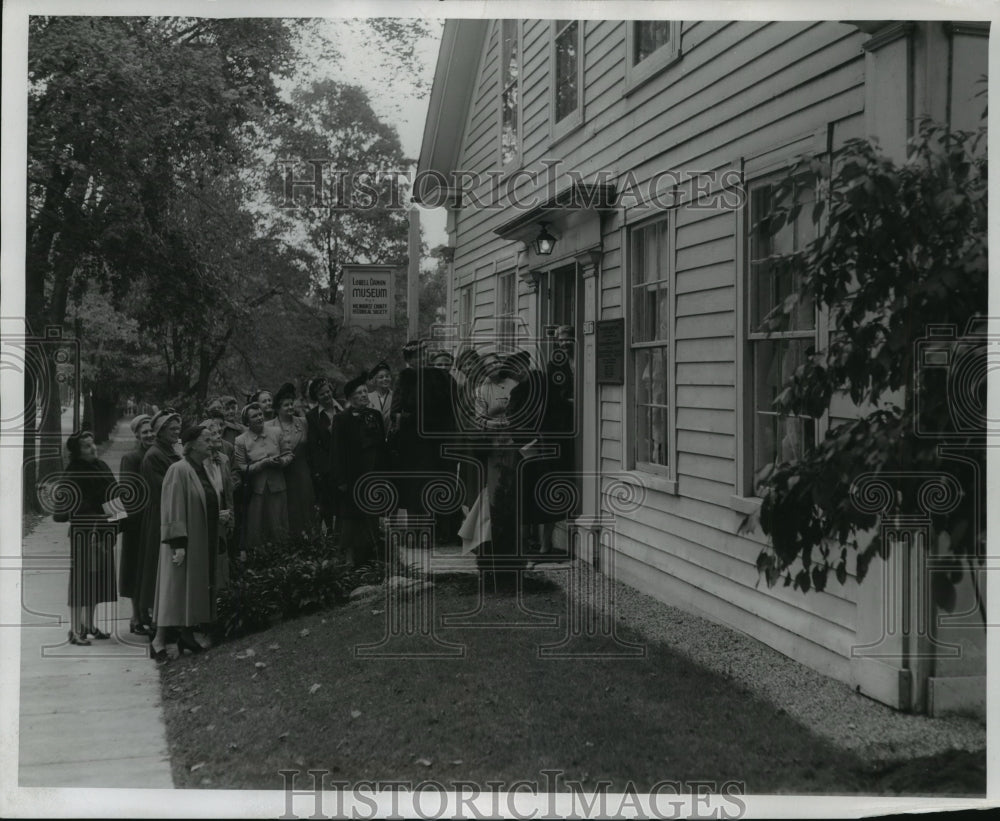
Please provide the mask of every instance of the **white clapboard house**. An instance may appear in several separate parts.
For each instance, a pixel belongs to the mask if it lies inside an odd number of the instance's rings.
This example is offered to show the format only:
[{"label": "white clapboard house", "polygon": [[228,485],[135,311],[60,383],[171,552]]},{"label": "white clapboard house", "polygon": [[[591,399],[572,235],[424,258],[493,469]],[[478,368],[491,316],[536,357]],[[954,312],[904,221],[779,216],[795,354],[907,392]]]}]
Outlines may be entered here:
[{"label": "white clapboard house", "polygon": [[[816,423],[775,420],[769,401],[802,347],[826,332],[822,312],[782,339],[764,339],[753,327],[773,296],[752,287],[755,256],[800,246],[813,234],[809,208],[771,243],[751,234],[771,185],[798,155],[834,151],[850,138],[874,135],[888,154],[902,158],[916,117],[925,115],[963,129],[978,126],[985,98],[974,97],[987,70],[988,24],[971,22],[830,21],[810,22],[460,19],[445,23],[419,162],[417,201],[448,206],[449,316],[458,339],[529,349],[541,360],[556,326],[574,327],[579,503],[572,521],[559,532],[583,558],[612,565],[617,578],[660,599],[731,626],[875,698],[903,709],[936,712],[982,708],[985,695],[982,625],[952,627],[960,653],[921,654],[931,620],[919,573],[899,559],[876,563],[862,586],[852,577],[819,593],[766,587],[754,566],[762,536],[740,534],[740,525],[757,504],[751,479],[757,469],[853,411],[847,401]],[[632,506],[611,503],[624,488],[634,491]]]}]

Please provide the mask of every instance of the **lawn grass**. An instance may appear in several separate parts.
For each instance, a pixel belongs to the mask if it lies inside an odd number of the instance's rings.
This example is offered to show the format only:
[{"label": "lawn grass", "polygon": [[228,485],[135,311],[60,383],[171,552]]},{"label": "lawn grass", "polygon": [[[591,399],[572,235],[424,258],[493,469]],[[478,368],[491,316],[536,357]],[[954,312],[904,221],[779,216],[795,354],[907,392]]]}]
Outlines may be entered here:
[{"label": "lawn grass", "polygon": [[[539,659],[538,644],[559,642],[566,618],[555,628],[478,627],[474,629],[438,628],[440,638],[467,646],[464,659],[354,658],[354,645],[377,642],[385,633],[385,599],[377,599],[286,622],[263,633],[219,646],[203,656],[181,658],[162,668],[162,684],[174,779],[178,787],[282,789],[281,770],[327,769],[336,780],[474,781],[489,790],[486,782],[528,780],[544,786],[543,770],[560,769],[564,779],[588,786],[610,780],[613,793],[631,782],[640,793],[661,781],[739,781],[749,793],[940,793],[981,795],[985,789],[985,757],[959,753],[942,761],[873,767],[812,734],[782,712],[729,681],[656,644],[647,643],[644,658]],[[433,592],[436,614],[468,612],[478,602],[473,578],[439,581]],[[565,593],[542,579],[530,579],[524,602],[532,611],[565,614]],[[522,619],[512,597],[489,596],[476,619],[501,625]],[[573,646],[595,652],[615,647],[609,638],[592,638]],[[639,637],[622,629],[621,638],[640,643]]]}]

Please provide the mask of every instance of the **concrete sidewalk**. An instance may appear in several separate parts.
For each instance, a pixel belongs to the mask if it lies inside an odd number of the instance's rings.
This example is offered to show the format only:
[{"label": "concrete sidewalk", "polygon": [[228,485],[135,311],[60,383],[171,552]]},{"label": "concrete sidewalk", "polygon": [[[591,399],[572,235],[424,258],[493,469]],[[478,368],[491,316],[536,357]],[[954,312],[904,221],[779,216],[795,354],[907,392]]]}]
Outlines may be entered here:
[{"label": "concrete sidewalk", "polygon": [[[161,706],[159,672],[148,656],[148,639],[129,635],[130,603],[126,600],[97,607],[98,627],[112,634],[110,641],[94,641],[88,648],[68,644],[69,617],[67,599],[69,568],[68,525],[45,518],[24,541],[22,555],[22,616],[20,662],[19,786],[24,787],[86,787],[173,788],[173,784]],[[121,456],[135,442],[127,425],[121,421],[113,435],[114,440],[101,458],[117,473]]]}]

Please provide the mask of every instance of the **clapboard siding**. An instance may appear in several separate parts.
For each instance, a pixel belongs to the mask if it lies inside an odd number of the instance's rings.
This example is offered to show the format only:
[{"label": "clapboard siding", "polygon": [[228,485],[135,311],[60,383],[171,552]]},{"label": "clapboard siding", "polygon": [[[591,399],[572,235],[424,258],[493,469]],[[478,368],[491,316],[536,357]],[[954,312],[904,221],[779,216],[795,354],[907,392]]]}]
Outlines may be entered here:
[{"label": "clapboard siding", "polygon": [[677,432],[677,444],[678,452],[683,452],[689,454],[699,454],[733,460],[735,456],[735,437],[729,435],[708,433],[697,431],[689,431],[679,428]]},{"label": "clapboard siding", "polygon": [[735,364],[731,362],[699,363],[678,362],[676,366],[675,376],[677,385],[735,385]]},{"label": "clapboard siding", "polygon": [[[753,600],[752,594],[757,574],[754,564],[734,556],[732,552],[725,550],[706,550],[703,546],[704,536],[692,534],[696,538],[687,538],[676,533],[663,547],[655,544],[656,534],[662,532],[662,528],[672,526],[672,521],[643,521],[619,515],[615,520],[615,533],[648,548],[659,548],[659,552],[686,563],[685,576],[690,581],[703,584],[708,591],[718,586],[720,577],[739,578],[743,583],[743,591],[739,596],[745,609],[759,611],[764,608]],[[853,626],[851,601],[827,593],[816,597],[822,602],[808,604],[817,623],[813,628],[821,631],[831,625],[849,629]],[[770,598],[774,607],[796,617],[805,613],[807,601],[801,592],[782,589]]]},{"label": "clapboard siding", "polygon": [[727,386],[699,386],[677,385],[677,407],[730,410],[735,407],[736,397],[734,388]]},{"label": "clapboard siding", "polygon": [[[542,171],[542,158],[562,159],[557,188],[569,184],[568,169],[592,180],[603,171],[608,182],[637,184],[637,196],[593,222],[604,253],[596,283],[597,320],[627,316],[629,302],[628,231],[639,221],[662,213],[648,206],[644,185],[667,168],[686,173],[741,168],[742,161],[833,125],[834,145],[864,133],[864,37],[850,26],[832,22],[703,21],[682,24],[682,58],[625,95],[625,21],[583,21],[584,125],[554,142],[550,130],[550,20],[530,20],[522,25],[522,168]],[[735,626],[820,669],[846,679],[856,619],[854,580],[812,597],[760,585],[755,564],[764,536],[737,532],[745,517],[730,506],[737,489],[737,358],[737,263],[737,209],[680,206],[671,210],[672,296],[671,477],[677,493],[648,489],[640,512],[615,520],[618,576],[648,591]],[[495,306],[493,263],[521,250],[521,244],[500,239],[494,231],[513,216],[510,210],[468,207],[457,213],[455,271],[461,282],[477,281],[474,312],[478,327],[492,328]],[[485,175],[475,194],[488,202],[491,181],[485,176],[498,162],[499,41],[496,25],[489,30],[460,154],[460,167]],[[642,480],[633,470],[630,425],[635,389],[626,361],[626,386],[598,386],[600,418],[595,431],[598,465],[610,477],[618,473]],[[529,311],[542,300],[519,286],[519,308],[530,330],[536,325]],[[544,194],[545,175],[517,182],[518,197]],[[850,416],[857,410],[844,404],[836,413]]]},{"label": "clapboard siding", "polygon": [[[675,292],[681,294],[727,286],[733,286],[735,282],[735,267],[732,261],[727,260],[722,262],[713,262],[695,267],[689,267],[676,273]],[[691,209],[678,209],[679,213]],[[731,226],[730,233],[734,230]]]},{"label": "clapboard siding", "polygon": [[728,410],[706,409],[697,409],[678,407],[676,425],[687,430],[735,435],[735,412]]},{"label": "clapboard siding", "polygon": [[695,339],[733,334],[735,330],[735,316],[732,310],[700,314],[696,316],[680,316],[676,322],[676,334],[678,338]]},{"label": "clapboard siding", "polygon": [[728,285],[723,287],[687,292],[677,295],[675,311],[678,323],[682,318],[690,316],[698,317],[710,314],[715,314],[733,310],[735,305],[735,287]]}]

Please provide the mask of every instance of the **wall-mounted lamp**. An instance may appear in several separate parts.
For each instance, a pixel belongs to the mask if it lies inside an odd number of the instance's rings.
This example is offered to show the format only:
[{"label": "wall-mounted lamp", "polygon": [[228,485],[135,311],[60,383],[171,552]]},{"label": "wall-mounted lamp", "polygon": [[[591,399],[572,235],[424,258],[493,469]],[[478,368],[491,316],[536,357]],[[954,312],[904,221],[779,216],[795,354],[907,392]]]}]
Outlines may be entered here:
[{"label": "wall-mounted lamp", "polygon": [[541,222],[539,225],[541,229],[540,233],[532,243],[536,253],[542,256],[548,256],[553,252],[556,241],[556,237],[549,233],[547,229],[547,223]]}]

